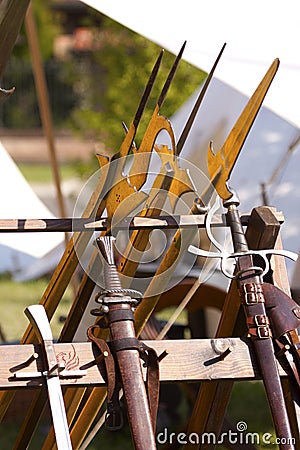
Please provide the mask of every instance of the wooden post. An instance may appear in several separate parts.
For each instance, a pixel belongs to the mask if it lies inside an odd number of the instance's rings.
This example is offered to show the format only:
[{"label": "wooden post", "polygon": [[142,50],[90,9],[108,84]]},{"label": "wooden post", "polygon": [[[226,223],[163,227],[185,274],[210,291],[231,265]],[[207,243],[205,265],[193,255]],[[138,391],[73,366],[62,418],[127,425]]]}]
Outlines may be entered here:
[{"label": "wooden post", "polygon": [[55,183],[59,208],[59,210],[61,217],[66,217],[64,201],[61,189],[61,184],[54,140],[52,120],[49,103],[49,98],[44,71],[39,48],[37,32],[31,5],[29,5],[25,19],[25,23],[28,42],[32,60],[33,70],[35,81],[39,107],[43,129],[47,140],[51,165]]}]

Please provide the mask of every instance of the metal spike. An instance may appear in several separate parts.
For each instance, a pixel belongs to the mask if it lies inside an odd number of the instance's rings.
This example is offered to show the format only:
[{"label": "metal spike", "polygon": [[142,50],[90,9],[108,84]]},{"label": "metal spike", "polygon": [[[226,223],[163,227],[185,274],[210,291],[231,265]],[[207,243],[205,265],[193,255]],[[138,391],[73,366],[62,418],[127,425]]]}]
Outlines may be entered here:
[{"label": "metal spike", "polygon": [[201,104],[206,92],[218,63],[225,48],[226,43],[224,43],[220,51],[210,72],[206,79],[205,83],[202,88],[197,99],[192,111],[185,126],[179,139],[177,145],[177,155],[179,155],[186,141],[188,135],[193,124]]},{"label": "metal spike", "polygon": [[166,95],[173,79],[177,69],[179,63],[186,45],[186,41],[185,41],[180,50],[175,60],[164,85],[158,100],[157,104],[159,108],[161,107],[166,97]]},{"label": "metal spike", "polygon": [[161,51],[154,66],[146,86],[142,97],[134,118],[133,123],[133,124],[135,128],[136,129],[139,123],[146,105],[148,99],[152,89],[155,80],[159,69],[164,52],[164,50],[161,50]]}]

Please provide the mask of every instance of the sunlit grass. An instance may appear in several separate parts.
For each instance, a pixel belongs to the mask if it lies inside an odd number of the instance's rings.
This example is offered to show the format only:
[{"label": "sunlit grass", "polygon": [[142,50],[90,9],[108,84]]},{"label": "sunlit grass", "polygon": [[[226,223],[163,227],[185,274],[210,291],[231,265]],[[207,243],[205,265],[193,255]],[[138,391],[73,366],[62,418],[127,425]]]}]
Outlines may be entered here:
[{"label": "sunlit grass", "polygon": [[[26,282],[15,282],[8,276],[0,276],[0,326],[5,338],[7,342],[18,342],[23,335],[29,323],[27,318],[24,313],[24,309],[28,306],[34,304],[38,304],[48,284],[48,280],[44,279],[40,279]],[[67,314],[72,298],[70,289],[68,289],[60,303],[55,315],[51,321],[51,326],[54,338],[57,338],[62,327],[59,317]]]},{"label": "sunlit grass", "polygon": [[[52,182],[54,178],[53,179],[53,174],[52,169],[50,164],[38,164],[18,163],[18,167],[23,175],[29,183],[45,183]],[[79,171],[75,162],[71,164],[59,164],[59,170],[60,176],[62,180],[70,179],[70,178],[78,176]]]}]

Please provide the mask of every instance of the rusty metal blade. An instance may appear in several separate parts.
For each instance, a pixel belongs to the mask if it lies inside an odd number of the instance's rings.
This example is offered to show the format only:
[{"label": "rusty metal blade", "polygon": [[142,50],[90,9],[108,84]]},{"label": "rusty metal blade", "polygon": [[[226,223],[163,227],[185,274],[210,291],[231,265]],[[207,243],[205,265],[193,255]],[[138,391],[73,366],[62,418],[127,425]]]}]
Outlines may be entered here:
[{"label": "rusty metal blade", "polygon": [[167,78],[164,85],[158,100],[157,104],[159,108],[161,107],[166,97],[166,95],[173,79],[182,56],[184,50],[186,45],[186,41],[185,41],[182,46],[175,60]]},{"label": "rusty metal blade", "polygon": [[232,195],[231,191],[227,188],[227,182],[249,132],[252,126],[261,106],[267,92],[279,67],[279,60],[277,57],[273,62],[237,120],[234,126],[230,132],[224,144],[216,154],[213,153],[212,148],[208,151],[208,170],[212,181],[221,167],[221,175],[215,185],[215,187],[218,193],[223,200],[229,199]]},{"label": "rusty metal blade", "polygon": [[177,146],[177,154],[179,155],[186,141],[188,135],[193,124],[195,119],[204,97],[207,90],[216,68],[219,61],[225,48],[226,43],[224,43],[217,57],[211,70],[206,79],[202,89],[201,90],[194,106],[185,126],[178,141]]},{"label": "rusty metal blade", "polygon": [[116,157],[123,156],[128,156],[129,152],[132,147],[132,144],[136,134],[137,128],[141,119],[143,113],[148,99],[151,91],[159,69],[164,51],[162,50],[159,55],[150,75],[149,79],[146,86],[140,102],[134,118],[127,133],[126,134],[124,139],[120,147],[120,149],[116,156]]},{"label": "rusty metal blade", "polygon": [[152,89],[155,80],[159,69],[164,52],[162,49],[153,68],[146,86],[144,92],[137,110],[133,121],[133,125],[136,129],[139,123],[146,105],[148,99]]}]

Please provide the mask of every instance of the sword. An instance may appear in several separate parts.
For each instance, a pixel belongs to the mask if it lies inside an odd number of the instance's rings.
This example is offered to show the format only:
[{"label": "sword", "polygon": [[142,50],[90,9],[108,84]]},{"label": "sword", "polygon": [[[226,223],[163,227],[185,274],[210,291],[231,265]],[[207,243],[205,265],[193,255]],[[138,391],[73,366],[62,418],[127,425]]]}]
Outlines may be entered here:
[{"label": "sword", "polygon": [[64,402],[59,377],[59,371],[64,370],[64,365],[57,363],[56,357],[54,349],[52,332],[50,326],[44,307],[41,305],[32,305],[25,309],[26,316],[28,317],[43,346],[47,368],[44,373],[47,385],[48,395],[51,411],[57,446],[58,450],[72,450],[72,446],[68,426]]},{"label": "sword", "polygon": [[295,448],[292,444],[293,440],[283,392],[276,362],[269,319],[266,312],[262,281],[261,277],[262,269],[254,265],[252,256],[250,253],[238,212],[239,201],[234,191],[228,188],[227,184],[232,168],[232,160],[237,158],[278,68],[280,60],[276,59],[270,67],[262,81],[252,96],[223,145],[215,156],[212,152],[208,152],[208,168],[211,178],[221,169],[221,175],[214,185],[219,195],[223,200],[223,204],[227,211],[227,221],[230,227],[234,251],[240,255],[236,257],[237,270],[235,276],[245,314],[248,332],[251,337],[260,368],[277,435],[281,440],[280,449],[290,450]]},{"label": "sword", "polygon": [[[122,385],[127,405],[127,412],[134,445],[137,450],[156,450],[154,431],[155,433],[156,415],[156,411],[158,403],[158,377],[152,385],[156,392],[148,392],[148,397],[146,390],[141,368],[139,344],[135,334],[133,308],[138,303],[136,295],[140,295],[135,291],[126,289],[122,289],[116,266],[114,262],[114,237],[107,235],[96,239],[97,246],[104,260],[104,267],[105,289],[99,300],[101,307],[95,311],[95,315],[105,316],[109,326],[111,341],[111,350],[117,362]],[[155,372],[158,376],[157,362]],[[149,368],[150,360],[146,363]],[[150,400],[152,394],[153,401]]]}]

